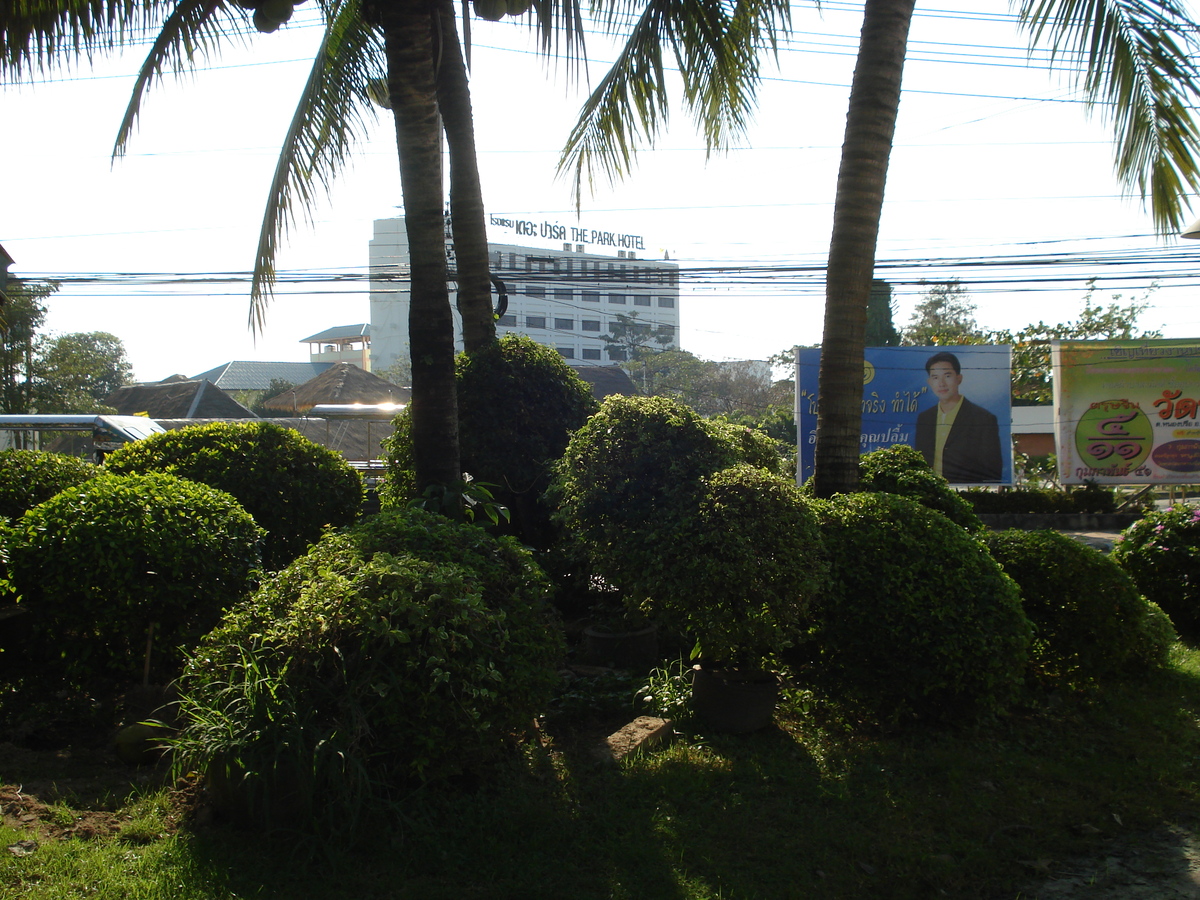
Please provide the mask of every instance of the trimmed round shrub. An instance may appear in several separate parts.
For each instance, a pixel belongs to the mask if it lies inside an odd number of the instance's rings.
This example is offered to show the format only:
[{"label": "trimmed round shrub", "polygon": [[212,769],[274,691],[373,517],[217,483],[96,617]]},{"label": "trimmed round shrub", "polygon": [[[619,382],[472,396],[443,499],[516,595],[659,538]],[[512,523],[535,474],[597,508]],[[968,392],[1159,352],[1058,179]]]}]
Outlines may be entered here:
[{"label": "trimmed round shrub", "polygon": [[556,467],[555,479],[548,492],[548,500],[557,507],[555,517],[587,553],[597,572],[626,592],[637,592],[640,579],[652,577],[664,554],[673,552],[666,541],[680,516],[693,507],[703,478],[742,461],[739,446],[732,441],[724,428],[715,428],[688,407],[664,397],[629,397],[615,394],[605,399],[600,408],[572,437]]},{"label": "trimmed round shrub", "polygon": [[101,472],[95,465],[80,458],[57,453],[20,449],[0,450],[0,516],[14,518],[65,489],[83,483]]},{"label": "trimmed round shrub", "polygon": [[1112,558],[1131,575],[1136,585],[1146,598],[1161,607],[1180,630],[1188,634],[1200,632],[1200,506],[1181,504],[1168,509],[1150,512],[1125,530],[1113,549]]},{"label": "trimmed round shrub", "polygon": [[[540,499],[549,481],[551,464],[562,454],[572,433],[599,407],[588,386],[556,351],[522,335],[506,335],[482,350],[457,356],[456,366],[461,466],[474,480],[491,485],[496,500],[512,510],[514,530],[528,546],[547,547],[552,540],[549,511]],[[395,432],[384,443],[388,476],[380,497],[385,507],[405,506],[415,493],[409,416],[400,414]]]},{"label": "trimmed round shrub", "polygon": [[133,681],[142,677],[148,632],[153,624],[152,675],[161,681],[175,676],[182,658],[181,647],[190,647],[219,620],[222,611],[249,593],[259,572],[262,531],[230,494],[168,474],[146,475],[102,475],[59,493],[16,520],[9,547],[13,586],[30,608],[26,618],[34,637],[22,653],[32,664],[79,681],[104,676]]},{"label": "trimmed round shrub", "polygon": [[1163,664],[1174,635],[1163,634],[1159,615],[1152,611],[1126,572],[1103,553],[1052,530],[1026,531],[1014,529],[985,534],[983,539],[993,557],[1021,589],[1023,610],[1036,629],[1031,647],[1031,669],[1036,679],[1045,686],[1074,686],[1100,680],[1131,668],[1147,668]]},{"label": "trimmed round shrub", "polygon": [[348,525],[360,514],[364,498],[362,479],[340,454],[319,445],[291,429],[267,422],[228,423],[217,422],[160,433],[122,447],[106,457],[106,470],[119,474],[165,472],[230,492],[267,532],[262,564],[272,571],[280,568],[305,551],[309,545],[319,539],[324,527]]},{"label": "trimmed round shrub", "polygon": [[695,511],[681,518],[669,539],[665,541],[659,566],[648,572],[644,584],[647,594],[640,607],[651,619],[697,641],[705,664],[757,667],[769,655],[791,643],[805,618],[809,601],[825,587],[828,571],[817,520],[794,483],[744,463],[701,479]]},{"label": "trimmed round shrub", "polygon": [[480,770],[500,754],[546,705],[554,687],[564,644],[545,601],[547,584],[527,553],[510,538],[493,538],[475,526],[457,524],[420,510],[385,512],[341,533],[332,532],[230,613],[195,652],[181,680],[183,730],[175,743],[177,768],[204,771],[231,807],[266,827],[312,827],[323,833],[344,835],[364,813],[410,791],[414,784]]},{"label": "trimmed round shrub", "polygon": [[815,506],[831,567],[831,587],[810,607],[814,625],[803,643],[788,654],[798,678],[853,715],[890,724],[914,716],[929,720],[952,720],[1002,711],[1018,694],[1026,666],[1032,627],[1021,609],[1019,591],[980,541],[941,515],[903,496],[876,493],[840,495]]},{"label": "trimmed round shrub", "polygon": [[920,452],[908,445],[898,444],[870,452],[860,457],[860,491],[865,492],[883,492],[907,497],[943,514],[952,521],[969,530],[982,529],[982,523],[969,503],[929,466]]}]

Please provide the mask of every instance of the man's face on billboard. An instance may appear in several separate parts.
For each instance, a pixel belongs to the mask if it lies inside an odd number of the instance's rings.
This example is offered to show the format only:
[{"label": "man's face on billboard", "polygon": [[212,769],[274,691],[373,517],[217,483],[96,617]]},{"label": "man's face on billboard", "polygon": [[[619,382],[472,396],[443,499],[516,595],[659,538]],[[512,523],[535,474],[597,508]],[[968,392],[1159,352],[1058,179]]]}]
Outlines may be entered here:
[{"label": "man's face on billboard", "polygon": [[948,362],[938,362],[930,366],[927,381],[931,389],[941,402],[956,402],[959,396],[959,389],[963,376],[955,371],[953,365]]}]

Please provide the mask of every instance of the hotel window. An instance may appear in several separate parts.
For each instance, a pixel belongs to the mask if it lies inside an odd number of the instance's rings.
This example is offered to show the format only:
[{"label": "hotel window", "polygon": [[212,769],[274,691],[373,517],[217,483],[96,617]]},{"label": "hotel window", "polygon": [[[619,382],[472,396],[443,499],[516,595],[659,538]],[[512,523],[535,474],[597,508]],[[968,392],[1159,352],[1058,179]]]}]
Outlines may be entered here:
[{"label": "hotel window", "polygon": [[571,289],[555,289],[553,293],[553,297],[556,302],[570,303],[573,301],[574,293]]},{"label": "hotel window", "polygon": [[506,314],[499,317],[496,325],[500,326],[516,327],[517,322],[516,316],[513,314]]},{"label": "hotel window", "polygon": [[625,305],[626,303],[626,294],[609,293],[608,296],[608,304]]},{"label": "hotel window", "polygon": [[650,307],[651,303],[651,299],[649,296],[637,295],[633,295],[634,306]]},{"label": "hotel window", "polygon": [[608,348],[608,354],[611,361],[625,361],[627,358],[627,354],[624,349],[614,348]]},{"label": "hotel window", "polygon": [[574,330],[574,320],[570,318],[554,318],[554,328],[557,330]]},{"label": "hotel window", "polygon": [[545,287],[541,285],[526,285],[525,292],[526,296],[535,297],[545,297],[546,293]]},{"label": "hotel window", "polygon": [[661,296],[657,298],[657,305],[661,308],[675,308],[675,300],[673,297]]},{"label": "hotel window", "polygon": [[601,360],[601,350],[598,348],[582,348],[582,358],[592,360]]},{"label": "hotel window", "polygon": [[557,351],[564,359],[575,359],[575,353],[574,348],[564,347],[558,347]]},{"label": "hotel window", "polygon": [[591,320],[585,319],[581,321],[581,327],[583,331],[600,332],[601,330],[601,322],[598,320]]},{"label": "hotel window", "polygon": [[581,297],[582,301],[586,303],[590,302],[593,303],[600,303],[600,296],[599,292],[593,291],[583,291]]},{"label": "hotel window", "polygon": [[526,316],[526,327],[530,329],[546,329],[546,316]]}]

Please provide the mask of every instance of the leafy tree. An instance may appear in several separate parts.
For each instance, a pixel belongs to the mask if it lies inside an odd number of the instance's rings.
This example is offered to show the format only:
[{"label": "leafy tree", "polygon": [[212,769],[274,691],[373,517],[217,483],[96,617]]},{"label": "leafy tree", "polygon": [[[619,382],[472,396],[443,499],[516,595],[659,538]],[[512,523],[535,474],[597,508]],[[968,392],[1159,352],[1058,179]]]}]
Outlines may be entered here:
[{"label": "leafy tree", "polygon": [[629,314],[617,314],[615,321],[611,322],[609,333],[601,336],[608,348],[610,358],[623,363],[623,367],[633,375],[643,371],[643,364],[651,354],[655,353],[655,345],[662,350],[673,347],[675,336],[674,329],[668,325],[661,325],[656,328],[650,323],[641,321],[636,312]]},{"label": "leafy tree", "polygon": [[296,384],[286,379],[280,378],[272,378],[267,388],[263,390],[254,390],[240,391],[233,394],[235,400],[245,406],[257,416],[265,418],[277,417],[281,414],[277,410],[269,409],[265,406],[265,402],[295,388]]},{"label": "leafy tree", "polygon": [[0,313],[3,317],[3,330],[0,334],[0,404],[4,413],[21,414],[33,412],[35,353],[37,333],[45,320],[46,310],[43,301],[59,288],[55,283],[19,281],[8,285],[5,291],[9,300]]},{"label": "leafy tree", "polygon": [[[1193,61],[1197,52],[1197,25],[1179,0],[1102,0],[1086,6],[1067,0],[1020,0],[1017,16],[1035,44],[1049,45],[1054,60],[1064,60],[1068,73],[1077,78],[1091,109],[1100,109],[1115,129],[1116,174],[1123,185],[1149,202],[1156,228],[1163,233],[1178,231],[1184,220],[1186,200],[1200,188],[1200,168],[1196,163],[1200,134],[1190,114],[1200,96],[1200,72]],[[916,0],[866,0],[858,57],[853,77],[834,208],[834,222],[827,271],[814,480],[819,497],[852,491],[857,484],[866,316],[887,172],[899,106],[909,27]]]},{"label": "leafy tree", "polygon": [[1050,340],[1121,340],[1162,338],[1161,330],[1137,330],[1137,318],[1151,306],[1147,300],[1157,287],[1153,286],[1143,295],[1122,306],[1120,302],[1123,298],[1121,294],[1113,294],[1108,305],[1092,303],[1096,285],[1093,279],[1089,285],[1078,320],[1049,325],[1042,321],[1026,326],[1018,332],[998,331],[992,333],[991,340],[998,344],[1011,344],[1013,348],[1013,371],[1012,384],[1013,402],[1017,405],[1047,404],[1052,402],[1052,375],[1050,353]]},{"label": "leafy tree", "polygon": [[976,343],[981,342],[985,336],[975,319],[976,305],[970,298],[969,292],[957,279],[945,282],[931,284],[926,291],[923,300],[917,304],[903,333],[903,344],[909,346],[925,346]]},{"label": "leafy tree", "polygon": [[412,379],[412,369],[410,361],[404,358],[400,358],[389,367],[373,372],[376,376],[397,386],[410,386]]},{"label": "leafy tree", "polygon": [[893,324],[894,304],[891,285],[884,281],[877,279],[873,281],[867,307],[866,346],[900,346],[902,337]]},{"label": "leafy tree", "polygon": [[66,334],[47,339],[37,347],[33,399],[38,413],[80,414],[112,410],[102,402],[111,393],[131,380],[132,368],[121,340],[108,332]]}]

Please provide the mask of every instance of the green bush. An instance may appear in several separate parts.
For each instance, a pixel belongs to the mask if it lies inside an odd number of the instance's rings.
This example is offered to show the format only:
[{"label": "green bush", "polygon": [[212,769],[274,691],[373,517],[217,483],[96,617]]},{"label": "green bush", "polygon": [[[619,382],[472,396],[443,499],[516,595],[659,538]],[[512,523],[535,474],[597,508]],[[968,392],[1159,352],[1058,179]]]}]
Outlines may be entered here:
[{"label": "green bush", "polygon": [[929,466],[920,452],[908,445],[898,444],[867,453],[860,457],[860,491],[865,492],[878,492],[895,494],[907,497],[943,514],[957,524],[969,530],[977,530],[983,525],[968,502]]},{"label": "green bush", "polygon": [[56,495],[16,520],[9,547],[13,586],[30,609],[26,617],[34,638],[23,654],[31,663],[76,680],[107,676],[133,681],[142,676],[148,629],[153,624],[152,674],[159,680],[175,676],[182,657],[181,646],[191,646],[218,621],[223,610],[250,592],[259,568],[262,531],[231,495],[178,477],[161,474],[120,476],[106,473]]},{"label": "green bush", "polygon": [[1200,631],[1200,506],[1181,504],[1165,510],[1150,512],[1125,530],[1113,549],[1112,558],[1128,572],[1141,592],[1164,610],[1179,629],[1189,635]]},{"label": "green bush", "polygon": [[1158,619],[1127,574],[1116,563],[1101,552],[1054,531],[1023,531],[1015,529],[985,534],[984,541],[992,555],[1021,589],[1023,610],[1036,628],[1031,650],[1031,668],[1036,679],[1046,687],[1079,685],[1109,677],[1132,668],[1145,668],[1163,664],[1173,636],[1163,635]]},{"label": "green bush", "polygon": [[907,498],[889,494],[846,494],[816,506],[831,567],[831,587],[810,607],[814,625],[803,643],[787,654],[799,679],[857,716],[892,723],[911,716],[946,720],[1003,710],[1019,691],[1026,666],[1031,627],[1021,608],[1018,589],[975,537],[937,513]]},{"label": "green bush", "polygon": [[20,449],[0,450],[0,516],[14,518],[65,489],[83,483],[101,472],[96,466],[82,459],[62,454]]},{"label": "green bush", "polygon": [[297,825],[344,838],[362,813],[405,793],[416,783],[482,770],[542,711],[557,682],[556,667],[563,651],[561,631],[550,618],[544,578],[513,539],[494,539],[475,526],[459,525],[420,510],[385,512],[341,533],[331,532],[230,614],[199,646],[181,679],[183,728],[176,744],[177,768],[204,771],[233,798],[230,805],[266,827]]},{"label": "green bush", "polygon": [[1094,484],[1068,491],[1023,485],[1007,490],[995,491],[980,487],[967,489],[959,495],[969,503],[977,514],[1110,514],[1117,508],[1117,499],[1114,489]]},{"label": "green bush", "polygon": [[696,641],[706,664],[759,667],[767,655],[777,652],[792,641],[803,623],[809,601],[825,586],[828,571],[816,519],[794,483],[745,463],[701,479],[694,510],[682,516],[663,545],[659,565],[647,572],[643,584],[646,594],[640,609],[654,621]]},{"label": "green bush", "polygon": [[[569,437],[598,407],[590,389],[554,350],[521,335],[507,335],[482,350],[456,357],[461,467],[476,481],[492,485],[496,500],[512,510],[514,531],[529,546],[546,547],[552,540],[549,511],[540,499],[550,477],[550,465],[563,453]],[[410,418],[402,413],[393,434],[384,443],[388,475],[380,497],[385,507],[405,506],[414,495]]]},{"label": "green bush", "polygon": [[616,395],[606,398],[599,411],[574,433],[559,463],[547,497],[556,510],[555,518],[588,556],[596,572],[628,594],[648,594],[639,585],[661,565],[663,555],[672,552],[667,539],[681,515],[693,507],[703,478],[743,461],[742,450],[724,426],[714,426],[687,407],[665,397],[631,397]]},{"label": "green bush", "polygon": [[105,468],[117,474],[165,472],[218,488],[232,494],[267,532],[262,561],[269,570],[281,568],[319,538],[324,527],[350,524],[361,512],[364,496],[362,479],[341,455],[318,445],[291,429],[264,422],[229,423],[217,422],[156,434],[118,449],[108,456]]}]

